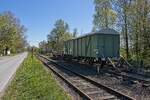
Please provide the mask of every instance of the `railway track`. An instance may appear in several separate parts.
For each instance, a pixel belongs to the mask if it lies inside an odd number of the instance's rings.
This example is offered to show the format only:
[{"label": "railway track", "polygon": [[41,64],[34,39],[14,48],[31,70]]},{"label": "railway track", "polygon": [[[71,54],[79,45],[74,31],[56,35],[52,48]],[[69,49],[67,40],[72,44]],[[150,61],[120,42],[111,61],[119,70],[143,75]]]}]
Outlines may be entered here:
[{"label": "railway track", "polygon": [[[84,98],[82,99],[91,100],[133,100],[135,99],[131,97],[115,90],[111,88],[101,84],[93,80],[92,80],[85,76],[78,73],[74,72],[61,65],[52,60],[49,59],[44,56],[40,55],[38,55],[39,59],[58,76],[70,86],[82,97]],[[48,64],[50,62],[53,64]]]},{"label": "railway track", "polygon": [[137,74],[128,73],[124,72],[120,73],[116,73],[110,70],[108,71],[104,70],[107,72],[115,75],[120,76],[124,78],[127,78],[134,81],[145,82],[143,83],[148,84],[148,82],[150,86],[150,79],[150,78],[146,78]]},{"label": "railway track", "polygon": [[[125,79],[130,79],[128,80],[135,81],[142,82],[144,86],[148,87],[149,85],[150,87],[150,77],[145,77],[145,75],[136,74],[136,73],[127,72],[123,72],[119,73],[114,71],[115,70],[111,70],[109,69],[108,71],[108,68],[106,68],[102,70],[106,73],[112,74],[116,76],[120,76]],[[75,62],[73,63],[79,64],[81,63],[77,63]],[[80,65],[85,65],[86,67],[86,64],[82,64]]]},{"label": "railway track", "polygon": [[[56,61],[59,62],[60,64],[63,64],[66,65],[66,67],[77,72],[81,73],[82,75],[86,75],[89,78],[98,82],[97,82],[106,85],[106,86],[110,87],[116,90],[116,91],[119,91],[125,94],[126,94],[138,100],[149,100],[150,97],[149,94],[150,94],[150,87],[148,87],[148,86],[150,82],[147,83],[147,82],[144,81],[143,82],[140,82],[140,80],[138,80],[138,76],[133,75],[133,77],[135,77],[135,79],[132,78],[132,79],[128,77],[129,76],[128,73],[125,74],[124,77],[120,75],[118,75],[119,73],[116,72],[115,74],[113,74],[114,72],[112,69],[113,73],[106,72],[108,71],[108,69],[106,69],[106,67],[105,67],[105,70],[104,69],[101,70],[99,75],[97,75],[96,68],[92,67],[90,65],[85,65],[84,63],[83,64],[82,63],[81,64],[76,62],[73,63],[73,62],[66,62],[66,61],[63,61],[64,62]],[[142,80],[145,80],[145,78],[142,78]],[[125,76],[127,74],[128,76]],[[132,75],[130,75],[132,77]],[[89,69],[91,69],[89,70]],[[108,67],[107,67],[108,68]],[[142,76],[141,76],[142,77]]]}]

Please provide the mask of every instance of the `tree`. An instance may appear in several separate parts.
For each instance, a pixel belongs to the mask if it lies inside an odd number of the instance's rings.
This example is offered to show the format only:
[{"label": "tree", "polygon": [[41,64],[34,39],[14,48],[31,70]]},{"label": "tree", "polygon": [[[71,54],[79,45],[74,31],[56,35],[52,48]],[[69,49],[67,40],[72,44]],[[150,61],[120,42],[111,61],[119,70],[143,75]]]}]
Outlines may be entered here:
[{"label": "tree", "polygon": [[133,23],[131,23],[133,31],[132,41],[134,46],[133,51],[135,52],[137,60],[144,58],[143,59],[149,54],[150,45],[149,38],[150,40],[149,27],[150,29],[149,20],[150,4],[150,2],[147,0],[135,0],[133,4],[132,3],[132,8],[134,12],[132,14],[131,12],[132,20]]},{"label": "tree", "polygon": [[20,24],[19,18],[18,20],[11,12],[5,12],[1,14],[0,15],[0,49],[1,53],[4,51],[11,50],[11,52],[15,52],[20,51],[25,47],[26,43],[26,39],[25,34],[24,34],[26,30],[24,26]]},{"label": "tree", "polygon": [[116,20],[116,14],[114,10],[112,9],[111,0],[94,0],[95,7],[95,11],[93,23],[94,23],[94,27],[98,29],[98,30],[102,28],[108,28],[112,26]]},{"label": "tree", "polygon": [[129,16],[129,13],[131,9],[130,8],[131,4],[131,0],[116,0],[117,4],[119,8],[118,10],[117,8],[118,14],[119,21],[118,21],[120,26],[121,26],[123,36],[126,50],[126,57],[128,60],[129,56],[129,38],[128,40],[129,34],[128,33],[129,31],[128,26],[129,28],[128,24],[129,26],[129,18],[128,20]]},{"label": "tree", "polygon": [[132,58],[135,57],[138,62],[142,59],[145,60],[150,58],[149,54],[150,46],[150,40],[149,42],[150,36],[150,29],[149,31],[150,25],[149,26],[150,18],[150,1],[148,0],[116,0],[114,1],[115,5],[115,8],[117,12],[117,16],[119,29],[121,29],[123,34],[122,35],[124,39],[125,48],[126,50],[126,54],[127,58],[130,58],[129,54]]},{"label": "tree", "polygon": [[39,47],[40,53],[44,54],[45,53],[48,51],[48,43],[46,41],[42,41],[39,43]]},{"label": "tree", "polygon": [[94,22],[93,20],[94,25],[92,31],[96,31],[102,28],[115,27],[118,29],[116,30],[120,30],[121,36],[124,39],[121,39],[121,43],[123,44],[123,48],[121,47],[122,52],[124,50],[125,50],[126,58],[136,60],[138,63],[141,59],[145,61],[143,62],[148,62],[147,58],[148,59],[150,59],[150,16],[150,1],[148,0],[94,0],[95,7]]},{"label": "tree", "polygon": [[92,32],[96,32],[97,30],[95,26],[94,25],[91,31]]},{"label": "tree", "polygon": [[68,40],[68,39],[72,38],[72,36],[70,32],[69,31],[69,25],[61,19],[60,19],[55,22],[54,27],[50,33],[47,37],[48,37],[48,42],[49,44],[47,45],[51,45],[52,49],[51,47],[52,51],[55,51],[59,53],[62,53],[63,49],[63,45],[64,41]]},{"label": "tree", "polygon": [[76,27],[73,31],[73,37],[76,38],[78,33],[77,29]]}]

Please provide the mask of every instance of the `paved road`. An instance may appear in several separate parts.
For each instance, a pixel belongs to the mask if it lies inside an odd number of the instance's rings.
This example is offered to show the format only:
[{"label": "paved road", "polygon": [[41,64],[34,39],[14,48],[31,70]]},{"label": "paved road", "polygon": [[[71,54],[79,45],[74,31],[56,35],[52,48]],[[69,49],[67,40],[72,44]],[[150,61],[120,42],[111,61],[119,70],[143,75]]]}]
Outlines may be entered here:
[{"label": "paved road", "polygon": [[7,84],[13,75],[16,71],[19,66],[27,56],[27,52],[23,53],[22,53],[15,56],[13,56],[7,57],[9,56],[5,57],[0,57],[0,93],[1,95],[3,91],[7,85]]}]

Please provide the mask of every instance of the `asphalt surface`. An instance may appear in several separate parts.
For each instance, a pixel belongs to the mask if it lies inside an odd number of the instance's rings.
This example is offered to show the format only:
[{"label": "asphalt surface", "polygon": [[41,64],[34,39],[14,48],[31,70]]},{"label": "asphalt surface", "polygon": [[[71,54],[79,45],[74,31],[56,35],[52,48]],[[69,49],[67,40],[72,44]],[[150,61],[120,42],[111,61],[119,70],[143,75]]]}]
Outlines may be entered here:
[{"label": "asphalt surface", "polygon": [[24,53],[22,53],[14,56],[10,56],[0,57],[0,95],[1,95],[3,91],[4,91],[8,84],[11,79],[20,65],[27,56],[28,53],[26,52]]}]

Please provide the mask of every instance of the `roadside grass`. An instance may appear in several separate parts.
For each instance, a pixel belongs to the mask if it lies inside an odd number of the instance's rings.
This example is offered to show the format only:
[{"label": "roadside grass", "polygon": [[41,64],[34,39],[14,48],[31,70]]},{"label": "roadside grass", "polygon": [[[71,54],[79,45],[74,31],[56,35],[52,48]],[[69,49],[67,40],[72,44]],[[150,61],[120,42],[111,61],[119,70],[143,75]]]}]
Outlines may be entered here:
[{"label": "roadside grass", "polygon": [[25,60],[22,65],[17,71],[15,77],[12,81],[10,85],[5,92],[2,98],[2,100],[69,100],[72,98],[64,92],[62,88],[61,88],[53,77],[52,73],[48,71],[46,71],[43,67],[42,63],[34,56],[33,55],[33,59],[30,53],[27,58]]}]

